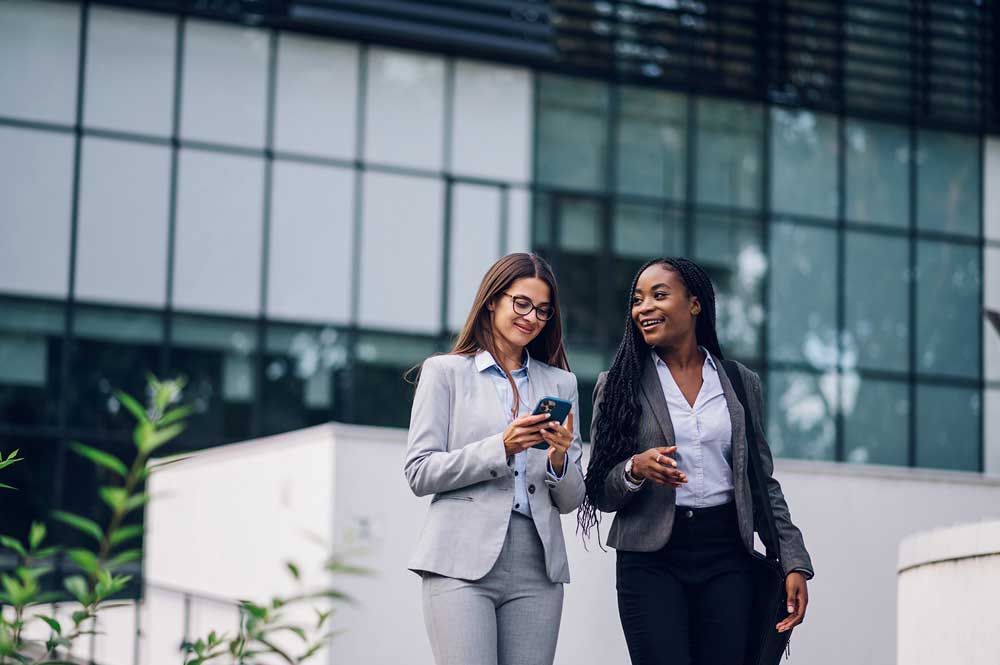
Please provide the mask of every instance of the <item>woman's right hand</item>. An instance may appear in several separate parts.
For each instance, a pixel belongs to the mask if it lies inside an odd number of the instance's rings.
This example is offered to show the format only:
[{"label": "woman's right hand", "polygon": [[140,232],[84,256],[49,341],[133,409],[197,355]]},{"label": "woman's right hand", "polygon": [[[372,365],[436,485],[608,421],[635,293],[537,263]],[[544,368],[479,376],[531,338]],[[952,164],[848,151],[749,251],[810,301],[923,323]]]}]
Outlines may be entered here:
[{"label": "woman's right hand", "polygon": [[509,457],[525,450],[538,443],[544,441],[539,432],[546,427],[545,422],[549,419],[549,414],[522,416],[514,420],[506,429],[503,434],[503,441],[506,455]]},{"label": "woman's right hand", "polygon": [[677,446],[652,448],[635,455],[633,459],[631,474],[639,479],[648,479],[658,484],[678,488],[687,482],[687,476],[678,469],[677,462],[670,456],[676,452]]}]

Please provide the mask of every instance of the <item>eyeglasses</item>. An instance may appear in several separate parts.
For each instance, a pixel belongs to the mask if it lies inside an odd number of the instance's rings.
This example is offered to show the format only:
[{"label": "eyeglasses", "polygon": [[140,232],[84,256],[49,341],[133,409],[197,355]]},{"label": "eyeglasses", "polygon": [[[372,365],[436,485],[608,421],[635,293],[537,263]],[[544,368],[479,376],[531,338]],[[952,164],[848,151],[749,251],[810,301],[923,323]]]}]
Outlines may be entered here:
[{"label": "eyeglasses", "polygon": [[516,296],[508,293],[503,293],[512,299],[513,303],[513,309],[517,315],[526,316],[534,310],[539,321],[548,321],[554,316],[555,312],[554,307],[547,305],[535,306],[531,300],[523,296]]}]

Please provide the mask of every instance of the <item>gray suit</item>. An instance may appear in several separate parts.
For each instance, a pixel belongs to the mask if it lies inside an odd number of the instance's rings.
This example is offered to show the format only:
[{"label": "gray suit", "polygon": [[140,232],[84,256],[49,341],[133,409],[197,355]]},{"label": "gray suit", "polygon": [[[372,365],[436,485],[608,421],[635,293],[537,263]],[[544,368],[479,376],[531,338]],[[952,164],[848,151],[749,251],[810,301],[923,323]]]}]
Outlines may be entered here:
[{"label": "gray suit", "polygon": [[[673,488],[646,482],[640,490],[633,492],[627,489],[623,478],[625,461],[621,461],[606,475],[604,498],[597,507],[602,511],[616,513],[608,538],[608,545],[620,550],[642,552],[656,551],[665,546],[670,537],[674,520],[675,492]],[[746,389],[777,527],[782,561],[786,573],[799,569],[812,578],[813,568],[800,531],[793,523],[779,483],[773,476],[773,458],[763,430],[763,399],[759,375],[739,364]],[[748,551],[753,549],[754,518],[747,466],[747,445],[744,413],[721,361],[715,357],[732,424],[734,492],[740,534]],[[641,380],[640,399],[642,414],[636,430],[639,451],[675,444],[675,436],[668,409],[651,357],[647,354]],[[600,374],[594,393],[594,423],[599,415],[607,372]]]},{"label": "gray suit", "polygon": [[[491,571],[503,548],[511,519],[514,478],[501,438],[508,422],[491,379],[477,371],[473,357],[448,354],[429,358],[424,362],[413,405],[404,470],[411,489],[418,496],[434,494],[419,543],[408,565],[411,570],[467,580],[478,580]],[[573,374],[532,359],[527,372],[536,397],[555,396],[572,401],[575,437],[567,458],[565,473],[558,483],[547,477],[547,454],[542,450],[528,449],[527,478],[532,519],[544,549],[545,571],[552,584],[569,582],[568,564],[560,517],[581,505],[585,491],[582,472],[577,381]]]}]

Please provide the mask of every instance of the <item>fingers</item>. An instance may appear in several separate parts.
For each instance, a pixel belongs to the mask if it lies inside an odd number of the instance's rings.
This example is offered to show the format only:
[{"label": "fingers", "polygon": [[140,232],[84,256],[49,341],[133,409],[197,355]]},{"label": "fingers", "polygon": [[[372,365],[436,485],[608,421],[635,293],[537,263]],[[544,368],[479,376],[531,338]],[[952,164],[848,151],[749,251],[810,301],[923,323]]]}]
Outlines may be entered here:
[{"label": "fingers", "polygon": [[521,427],[543,423],[549,419],[549,414],[542,414],[534,415],[528,414],[530,415],[520,416],[511,423],[515,426]]},{"label": "fingers", "polygon": [[795,579],[801,577],[792,573],[786,583],[787,610],[790,615],[776,625],[777,632],[784,632],[803,622],[808,602],[808,594],[806,585],[803,579]]}]

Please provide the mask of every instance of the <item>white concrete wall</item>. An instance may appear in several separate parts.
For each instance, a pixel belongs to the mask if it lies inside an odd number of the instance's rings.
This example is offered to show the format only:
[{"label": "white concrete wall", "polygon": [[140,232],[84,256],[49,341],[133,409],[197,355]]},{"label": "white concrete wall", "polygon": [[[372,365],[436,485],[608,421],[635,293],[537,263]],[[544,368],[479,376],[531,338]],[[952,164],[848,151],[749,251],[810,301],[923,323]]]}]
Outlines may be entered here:
[{"label": "white concrete wall", "polygon": [[[404,568],[419,533],[427,500],[412,497],[401,471],[405,433],[399,430],[331,425],[203,453],[198,460],[167,469],[151,483],[156,498],[148,516],[148,580],[219,595],[254,596],[288,588],[280,564],[286,558],[315,561],[316,548],[304,534],[307,529],[343,544],[348,537],[366,546],[361,562],[377,571],[375,577],[338,579],[337,584],[360,599],[358,606],[336,614],[338,626],[347,629],[332,645],[329,663],[432,665],[420,607],[419,578]],[[818,577],[810,584],[811,603],[806,623],[792,639],[793,662],[814,665],[895,663],[897,547],[906,535],[931,528],[990,517],[1000,519],[1000,480],[964,473],[778,461],[778,475],[814,559]],[[573,515],[564,518],[573,582],[568,586],[556,664],[563,665],[629,663],[617,616],[614,586],[614,553],[601,551],[593,540],[587,552],[575,531]],[[177,624],[175,617],[148,621],[162,650],[175,641],[156,628]]]},{"label": "white concrete wall", "polygon": [[961,663],[965,665],[995,665],[1000,659],[1000,614],[997,610],[997,600],[1000,596],[1000,521],[972,524],[920,533],[906,539],[900,546],[898,596],[898,665],[937,665],[941,663]]}]

